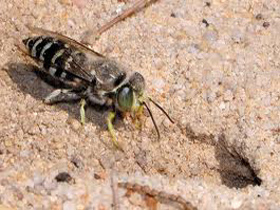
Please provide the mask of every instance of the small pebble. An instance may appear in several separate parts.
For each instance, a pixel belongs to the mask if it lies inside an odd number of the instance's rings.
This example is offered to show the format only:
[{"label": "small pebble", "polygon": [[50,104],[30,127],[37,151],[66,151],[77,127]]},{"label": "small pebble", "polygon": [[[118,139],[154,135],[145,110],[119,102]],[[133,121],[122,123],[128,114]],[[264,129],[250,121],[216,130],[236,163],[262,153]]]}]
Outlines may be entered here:
[{"label": "small pebble", "polygon": [[62,172],[58,174],[55,178],[57,182],[65,182],[70,183],[73,179],[70,175],[70,174],[66,172]]},{"label": "small pebble", "polygon": [[101,176],[99,174],[95,173],[94,174],[94,178],[97,179],[101,179]]},{"label": "small pebble", "polygon": [[270,23],[268,22],[264,22],[263,25],[264,28],[268,28],[270,25]]},{"label": "small pebble", "polygon": [[263,17],[261,13],[257,14],[255,18],[258,20],[264,19],[263,18]]},{"label": "small pebble", "polygon": [[172,12],[170,16],[174,18],[176,18],[176,14]]},{"label": "small pebble", "polygon": [[209,24],[205,18],[204,20],[203,18],[202,23],[204,23],[207,28],[209,26]]},{"label": "small pebble", "polygon": [[76,168],[82,168],[83,166],[83,162],[81,161],[82,160],[77,157],[72,157],[71,162]]},{"label": "small pebble", "polygon": [[107,176],[108,175],[104,172],[99,172],[101,173],[94,173],[94,178],[98,180],[100,179],[105,180]]}]

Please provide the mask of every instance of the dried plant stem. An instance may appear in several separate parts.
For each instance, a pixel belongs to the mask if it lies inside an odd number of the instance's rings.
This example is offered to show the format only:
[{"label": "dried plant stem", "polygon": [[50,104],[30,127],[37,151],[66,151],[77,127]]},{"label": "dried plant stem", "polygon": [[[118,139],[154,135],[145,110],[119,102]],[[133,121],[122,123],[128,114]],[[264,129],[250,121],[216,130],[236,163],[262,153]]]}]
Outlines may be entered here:
[{"label": "dried plant stem", "polygon": [[98,37],[117,23],[125,19],[130,16],[139,11],[145,7],[159,0],[139,0],[129,8],[124,11],[124,12],[113,19],[101,27],[96,31],[91,30],[87,31],[84,38],[83,39],[83,43],[90,44],[91,41],[94,36],[94,39],[98,38]]},{"label": "dried plant stem", "polygon": [[100,35],[106,31],[114,25],[119,22],[130,16],[136,12],[142,9],[148,5],[152,3],[158,1],[156,0],[139,0],[130,8],[129,8],[126,10],[121,14],[116,17],[115,18],[104,25],[97,31],[97,35]]},{"label": "dried plant stem", "polygon": [[118,183],[118,186],[122,188],[126,188],[127,190],[134,191],[140,194],[149,196],[159,199],[157,200],[161,200],[167,203],[171,203],[173,202],[179,204],[183,207],[184,210],[193,210],[197,209],[197,208],[180,196],[174,195],[175,194],[170,194],[166,192],[154,190],[147,186],[143,186],[138,184],[135,184],[127,182],[120,182],[122,183]]}]

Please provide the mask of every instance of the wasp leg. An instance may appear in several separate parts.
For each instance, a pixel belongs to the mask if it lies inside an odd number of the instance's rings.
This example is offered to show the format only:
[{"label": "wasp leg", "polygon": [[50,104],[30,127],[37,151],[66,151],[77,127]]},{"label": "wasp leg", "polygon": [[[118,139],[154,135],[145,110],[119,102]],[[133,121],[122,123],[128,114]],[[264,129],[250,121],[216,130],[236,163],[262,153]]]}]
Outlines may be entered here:
[{"label": "wasp leg", "polygon": [[80,103],[81,105],[80,112],[82,126],[83,125],[85,124],[85,107],[86,103],[85,99],[82,99],[81,98],[81,96],[77,93],[70,89],[57,89],[51,93],[44,99],[44,103],[48,104],[52,104],[62,102],[70,101],[74,101],[81,99],[81,101]]},{"label": "wasp leg", "polygon": [[80,110],[80,119],[81,117],[80,121],[81,119],[81,124],[84,125],[85,125],[85,118],[86,120],[85,112],[86,100],[85,99],[81,99],[80,104],[81,105]]},{"label": "wasp leg", "polygon": [[49,104],[59,103],[60,102],[73,101],[77,100],[81,98],[79,94],[70,89],[57,89],[51,93],[45,98],[44,99],[44,103]]},{"label": "wasp leg", "polygon": [[115,119],[116,115],[116,113],[114,112],[109,112],[107,119],[107,123],[108,129],[112,137],[113,144],[114,144],[116,148],[122,150],[120,151],[124,152],[122,148],[119,145],[117,141],[115,131],[113,125],[113,120]]},{"label": "wasp leg", "polygon": [[143,111],[144,109],[142,104],[135,113],[133,117],[133,123],[134,123],[136,128],[140,130],[141,130],[142,126],[142,123],[141,118],[143,114]]}]

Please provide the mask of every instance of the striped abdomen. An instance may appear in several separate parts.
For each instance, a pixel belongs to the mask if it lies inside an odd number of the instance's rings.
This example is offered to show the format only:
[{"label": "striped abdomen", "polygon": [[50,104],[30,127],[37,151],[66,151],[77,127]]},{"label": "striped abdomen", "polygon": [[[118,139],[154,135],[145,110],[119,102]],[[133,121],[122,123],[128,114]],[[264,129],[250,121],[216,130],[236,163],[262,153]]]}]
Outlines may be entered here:
[{"label": "striped abdomen", "polygon": [[38,36],[36,37],[31,37],[24,40],[23,41],[30,54],[30,56],[37,60],[42,62],[45,70],[51,75],[65,82],[71,82],[73,81],[78,82],[79,79],[75,75],[68,71],[70,67],[70,65],[73,60],[73,54],[78,58],[78,62],[80,63],[78,54],[80,57],[84,57],[82,53],[72,49],[65,43],[52,37],[46,36]]}]

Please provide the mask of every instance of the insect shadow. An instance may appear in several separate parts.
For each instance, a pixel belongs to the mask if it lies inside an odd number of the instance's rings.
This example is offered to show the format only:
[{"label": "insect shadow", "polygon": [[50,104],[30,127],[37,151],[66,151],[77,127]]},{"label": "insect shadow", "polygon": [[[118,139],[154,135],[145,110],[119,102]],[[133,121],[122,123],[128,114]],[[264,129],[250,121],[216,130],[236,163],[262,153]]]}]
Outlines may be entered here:
[{"label": "insect shadow", "polygon": [[218,141],[215,140],[215,136],[202,133],[197,133],[192,129],[190,125],[187,125],[186,130],[186,134],[188,138],[192,141],[197,142],[208,145],[214,147],[215,154],[215,158],[216,158],[220,167],[216,169],[220,174],[222,183],[230,188],[244,188],[248,186],[248,185],[259,186],[261,185],[262,181],[258,176],[259,170],[254,169],[252,165],[250,164],[250,160],[246,157],[243,151],[245,147],[238,147],[235,145],[229,145],[225,136],[223,133],[218,135]]},{"label": "insect shadow", "polygon": [[251,164],[249,158],[245,156],[244,151],[245,144],[238,147],[234,145],[229,145],[226,139],[224,134],[220,134],[218,137],[218,141],[215,147],[215,155],[217,160],[219,161],[220,173],[223,184],[230,188],[244,188],[248,186],[248,185],[259,186],[262,184],[262,179],[258,177],[259,171],[254,168]]},{"label": "insect shadow", "polygon": [[[31,64],[19,63],[9,63],[5,66],[7,66],[6,71],[12,80],[23,93],[28,94],[37,99],[42,101],[47,95],[56,89],[61,88],[68,88],[61,82],[53,78],[49,75],[40,70],[38,67]],[[106,119],[108,113],[110,109],[110,107],[101,106],[93,104],[90,104],[86,110],[86,114],[87,120],[92,122],[103,130],[107,130]],[[51,105],[45,105],[48,106],[55,106],[67,112],[69,116],[76,119],[80,122],[80,108],[79,101],[73,101],[69,102],[62,102]],[[117,128],[123,126],[122,118],[119,114],[113,125]]]}]

